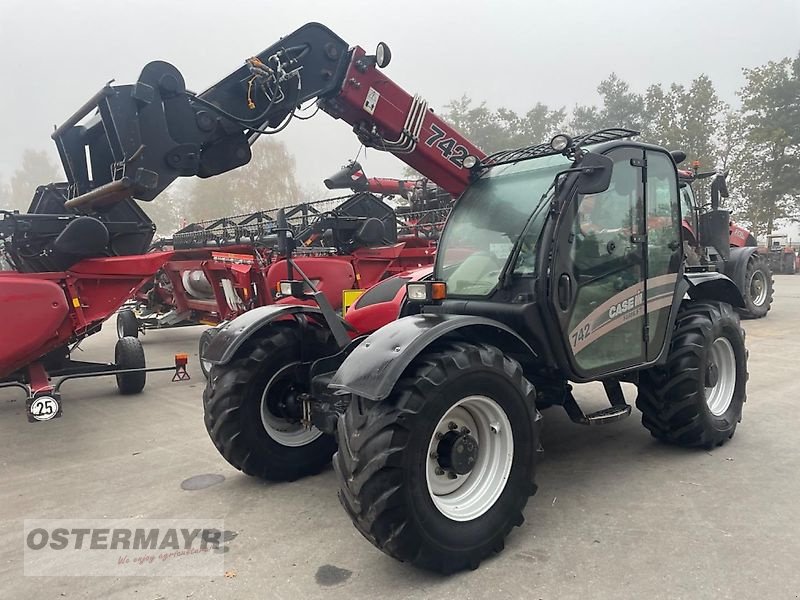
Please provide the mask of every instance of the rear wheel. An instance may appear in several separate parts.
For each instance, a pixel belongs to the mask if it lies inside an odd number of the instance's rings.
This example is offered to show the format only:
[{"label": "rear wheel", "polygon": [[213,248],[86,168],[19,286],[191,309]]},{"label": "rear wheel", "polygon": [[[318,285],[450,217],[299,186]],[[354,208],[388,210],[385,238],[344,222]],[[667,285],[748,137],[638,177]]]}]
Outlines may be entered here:
[{"label": "rear wheel", "polygon": [[533,482],[540,416],[534,405],[535,392],[517,363],[492,346],[455,341],[427,351],[414,361],[386,401],[376,402],[354,397],[336,430],[340,448],[333,460],[340,484],[339,499],[359,531],[375,546],[392,557],[429,569],[446,573],[479,566],[481,560],[502,549],[510,529],[523,523],[522,511],[535,488]]},{"label": "rear wheel", "polygon": [[738,316],[728,304],[716,302],[684,302],[678,314],[666,365],[649,369],[640,374],[637,406],[642,413],[642,424],[659,440],[683,446],[712,448],[721,445],[733,436],[737,425],[741,420],[743,404],[746,397],[747,355]]},{"label": "rear wheel", "polygon": [[742,292],[746,307],[737,310],[743,318],[760,318],[765,316],[770,310],[773,298],[773,277],[772,272],[766,260],[755,252],[749,259],[745,275],[744,286]]},{"label": "rear wheel", "polygon": [[219,331],[217,328],[212,327],[203,331],[199,339],[198,350],[198,358],[202,373],[206,379],[208,379],[212,364],[208,361],[204,359],[205,352],[210,343],[216,336]]},{"label": "rear wheel", "polygon": [[121,339],[124,337],[138,337],[139,329],[139,322],[133,311],[129,309],[124,309],[117,313],[116,326],[118,338]]},{"label": "rear wheel", "polygon": [[204,420],[209,435],[222,456],[233,466],[248,475],[275,481],[292,481],[304,476],[315,474],[329,464],[336,447],[334,438],[313,427],[307,427],[299,420],[302,413],[299,395],[304,391],[302,376],[298,369],[302,360],[310,360],[334,353],[336,347],[327,331],[312,326],[303,331],[297,322],[272,325],[264,336],[254,340],[229,364],[213,366],[204,393]]},{"label": "rear wheel", "polygon": [[[126,336],[118,340],[115,346],[115,363],[118,369],[142,369],[146,367],[144,350],[140,341],[134,337]],[[133,372],[131,373],[120,373],[116,375],[117,386],[120,394],[127,395],[140,393],[145,386],[146,380],[146,372]]]}]

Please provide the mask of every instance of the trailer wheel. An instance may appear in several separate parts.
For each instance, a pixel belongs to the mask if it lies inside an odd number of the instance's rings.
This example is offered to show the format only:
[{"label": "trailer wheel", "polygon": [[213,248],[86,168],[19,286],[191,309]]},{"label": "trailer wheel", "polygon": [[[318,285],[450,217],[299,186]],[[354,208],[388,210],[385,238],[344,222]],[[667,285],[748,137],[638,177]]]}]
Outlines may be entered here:
[{"label": "trailer wheel", "polygon": [[295,369],[301,360],[309,360],[332,354],[337,350],[328,332],[316,327],[309,327],[304,332],[298,324],[289,322],[271,325],[267,334],[250,342],[242,353],[229,364],[213,366],[204,392],[204,421],[211,440],[225,459],[234,467],[248,475],[274,481],[292,481],[304,476],[316,474],[329,464],[336,447],[335,439],[316,428],[306,428],[296,416],[299,393],[304,391]]},{"label": "trailer wheel", "polygon": [[[127,336],[118,340],[115,346],[115,364],[120,369],[137,369],[146,367],[145,356],[143,347],[140,341],[134,337]],[[134,372],[132,373],[121,373],[116,375],[117,386],[120,394],[127,395],[140,393],[145,386],[146,380],[146,372]]]},{"label": "trailer wheel", "polygon": [[766,259],[755,253],[749,259],[745,275],[744,288],[742,292],[746,307],[737,310],[743,318],[752,319],[764,317],[769,312],[773,299],[773,274]]},{"label": "trailer wheel", "polygon": [[535,457],[538,446],[538,419],[533,386],[523,377],[520,365],[492,346],[454,341],[426,351],[414,361],[387,399],[379,403],[355,396],[337,426],[339,449],[334,458],[341,503],[358,530],[376,547],[394,558],[428,569],[446,573],[477,567],[483,559],[503,549],[505,536],[524,521],[522,511],[534,490]]},{"label": "trailer wheel", "polygon": [[217,328],[213,327],[203,331],[199,339],[198,350],[198,357],[201,370],[205,378],[208,379],[212,364],[203,358],[206,350],[210,343],[215,338],[219,331]]},{"label": "trailer wheel", "polygon": [[642,413],[642,424],[659,440],[687,447],[704,447],[709,449],[723,444],[734,435],[737,425],[741,420],[743,405],[746,399],[747,361],[744,332],[740,326],[739,318],[730,305],[718,302],[684,302],[677,317],[666,365],[649,369],[641,373],[638,388],[637,406]]},{"label": "trailer wheel", "polygon": [[116,324],[117,334],[119,339],[126,337],[131,337],[138,338],[139,330],[139,323],[137,318],[133,311],[129,309],[125,309],[117,312]]}]

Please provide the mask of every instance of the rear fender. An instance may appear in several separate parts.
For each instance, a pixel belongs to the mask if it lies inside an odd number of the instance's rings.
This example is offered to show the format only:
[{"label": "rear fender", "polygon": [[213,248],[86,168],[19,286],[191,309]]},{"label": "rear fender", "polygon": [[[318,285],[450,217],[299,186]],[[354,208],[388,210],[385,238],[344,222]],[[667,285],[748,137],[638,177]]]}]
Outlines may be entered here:
[{"label": "rear fender", "polygon": [[205,351],[203,359],[215,365],[226,364],[232,360],[238,350],[248,340],[258,335],[264,329],[275,321],[293,318],[303,322],[298,316],[306,316],[320,322],[325,322],[320,309],[316,307],[300,305],[270,305],[251,310],[219,326],[219,332],[213,339]]},{"label": "rear fender", "polygon": [[686,292],[692,300],[712,300],[725,302],[739,308],[745,307],[745,302],[739,287],[726,275],[716,272],[685,273],[683,288],[681,296]]},{"label": "rear fender", "polygon": [[497,346],[510,355],[526,360],[535,359],[536,355],[532,348],[512,330],[501,323],[482,317],[464,315],[420,314],[405,317],[392,322],[369,336],[348,355],[337,371],[329,384],[336,394],[350,393],[375,401],[380,401],[388,397],[395,385],[412,361],[436,341],[446,337],[456,336],[463,338],[483,341]]},{"label": "rear fender", "polygon": [[757,254],[757,247],[747,246],[743,247],[735,247],[731,248],[729,260],[725,264],[725,273],[740,290],[745,288],[746,282],[746,275],[748,262],[753,255]]}]

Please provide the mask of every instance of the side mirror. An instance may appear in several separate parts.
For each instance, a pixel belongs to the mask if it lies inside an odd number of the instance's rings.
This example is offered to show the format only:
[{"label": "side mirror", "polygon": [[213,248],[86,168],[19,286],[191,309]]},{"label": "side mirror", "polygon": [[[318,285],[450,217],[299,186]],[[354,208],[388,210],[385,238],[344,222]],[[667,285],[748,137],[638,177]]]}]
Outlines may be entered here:
[{"label": "side mirror", "polygon": [[670,153],[676,165],[678,165],[685,161],[687,157],[686,153],[682,151],[677,150],[675,151],[671,151]]},{"label": "side mirror", "polygon": [[613,160],[604,155],[589,152],[583,156],[578,167],[581,171],[577,184],[577,192],[580,194],[596,194],[604,192],[609,188],[611,181],[613,166]]}]

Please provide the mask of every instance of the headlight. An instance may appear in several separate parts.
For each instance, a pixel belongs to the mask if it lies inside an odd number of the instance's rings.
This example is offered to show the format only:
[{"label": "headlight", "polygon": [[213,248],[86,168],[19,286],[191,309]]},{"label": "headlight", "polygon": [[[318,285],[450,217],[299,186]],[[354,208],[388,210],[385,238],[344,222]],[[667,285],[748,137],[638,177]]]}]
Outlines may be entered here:
[{"label": "headlight", "polygon": [[293,280],[284,280],[279,282],[278,287],[278,293],[283,296],[291,296],[299,298],[303,298],[305,294],[305,284],[303,281]]},{"label": "headlight", "polygon": [[445,282],[427,281],[425,282],[415,282],[406,284],[408,301],[420,303],[418,302],[440,301],[446,299],[446,286]]},{"label": "headlight", "polygon": [[409,300],[414,301],[424,301],[428,299],[427,287],[425,283],[408,283],[407,286],[407,292]]}]

